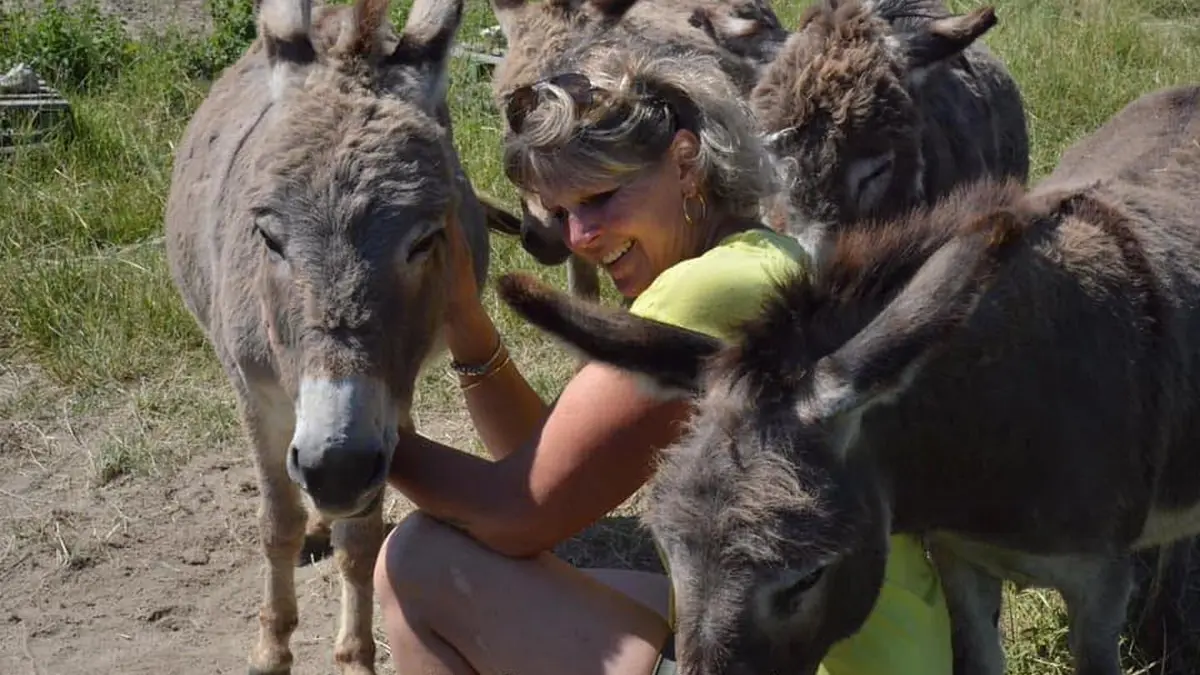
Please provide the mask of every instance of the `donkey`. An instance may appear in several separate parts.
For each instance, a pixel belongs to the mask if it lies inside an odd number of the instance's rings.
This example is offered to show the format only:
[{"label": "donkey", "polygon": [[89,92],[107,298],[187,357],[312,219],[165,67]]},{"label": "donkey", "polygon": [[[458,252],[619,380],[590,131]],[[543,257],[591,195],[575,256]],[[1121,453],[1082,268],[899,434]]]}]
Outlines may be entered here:
[{"label": "donkey", "polygon": [[[508,43],[508,52],[496,69],[492,82],[493,100],[501,110],[507,94],[550,73],[570,69],[570,64],[599,41],[614,41],[632,50],[643,44],[672,44],[684,49],[694,49],[716,57],[722,69],[747,96],[758,79],[760,69],[768,63],[788,34],[766,0],[545,0],[537,3],[526,0],[492,0],[492,7]],[[561,215],[548,213],[534,195],[521,194],[521,246],[542,265],[568,264],[568,280],[573,293],[593,300],[599,296],[598,270],[571,255],[563,239]],[[712,22],[715,16],[721,25],[720,31],[704,28]]]},{"label": "donkey", "polygon": [[240,60],[221,75],[190,121],[176,156],[165,218],[167,257],[174,283],[211,344],[236,393],[242,421],[253,446],[261,490],[260,529],[266,564],[258,641],[248,656],[251,673],[289,673],[292,659],[288,641],[298,621],[293,571],[305,537],[307,501],[315,514],[313,531],[330,527],[342,584],[342,611],[334,656],[343,673],[374,673],[372,570],[383,535],[382,509],[385,481],[399,427],[412,428],[411,405],[418,370],[440,349],[447,277],[447,227],[462,227],[480,284],[487,276],[489,253],[485,214],[455,153],[446,98],[448,56],[462,16],[463,0],[416,0],[403,31],[396,35],[387,18],[388,0],[359,0],[352,5],[312,8],[310,0],[261,0],[257,16],[257,38]]},{"label": "donkey", "polygon": [[1002,62],[978,40],[998,22],[993,7],[985,6],[966,14],[952,15],[939,0],[818,0],[807,11],[749,96],[785,189],[763,210],[773,228],[790,231],[807,244],[820,261],[822,245],[836,228],[868,218],[891,219],[914,206],[930,204],[958,184],[985,175],[1027,181],[1029,169],[1027,125],[1021,93]]},{"label": "donkey", "polygon": [[624,310],[583,303],[517,275],[501,278],[502,298],[526,319],[595,359],[636,374],[666,397],[696,397],[696,411],[686,437],[668,451],[648,489],[644,518],[673,572],[681,674],[813,673],[832,644],[857,632],[872,608],[881,585],[890,531],[926,537],[947,595],[958,674],[1002,675],[1005,660],[994,615],[1001,609],[1001,580],[1057,589],[1066,601],[1075,671],[1085,675],[1120,675],[1118,643],[1131,586],[1131,553],[1200,534],[1200,206],[1200,85],[1147,93],[1072,148],[1060,168],[1031,190],[1012,178],[983,177],[961,185],[933,204],[883,222],[851,224],[833,234],[826,263],[808,274],[782,280],[733,344],[636,317]]}]

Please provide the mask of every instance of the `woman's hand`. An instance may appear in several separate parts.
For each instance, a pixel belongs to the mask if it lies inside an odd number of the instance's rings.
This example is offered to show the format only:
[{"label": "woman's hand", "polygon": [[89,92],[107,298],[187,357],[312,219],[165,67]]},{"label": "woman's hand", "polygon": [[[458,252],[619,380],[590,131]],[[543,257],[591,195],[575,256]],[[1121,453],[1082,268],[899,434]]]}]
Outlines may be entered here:
[{"label": "woman's hand", "polygon": [[456,212],[455,216],[448,219],[446,228],[447,240],[447,272],[449,284],[449,294],[447,308],[447,320],[452,323],[455,318],[465,312],[470,312],[479,308],[479,288],[477,284],[472,253]]},{"label": "woman's hand", "polygon": [[492,321],[484,309],[480,299],[480,290],[477,283],[473,257],[463,229],[456,216],[449,219],[446,226],[447,242],[446,278],[448,295],[444,318],[447,344],[453,358],[461,363],[480,364],[487,362],[494,352],[500,339]]}]

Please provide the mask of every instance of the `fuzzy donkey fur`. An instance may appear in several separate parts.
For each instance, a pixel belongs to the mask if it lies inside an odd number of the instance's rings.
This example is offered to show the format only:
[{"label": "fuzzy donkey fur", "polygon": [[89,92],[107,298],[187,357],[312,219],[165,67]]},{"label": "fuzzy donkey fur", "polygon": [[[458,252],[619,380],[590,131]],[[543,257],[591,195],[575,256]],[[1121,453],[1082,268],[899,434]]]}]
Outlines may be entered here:
[{"label": "fuzzy donkey fur", "polygon": [[480,284],[489,265],[486,211],[476,198],[454,150],[446,99],[447,59],[462,16],[463,0],[417,0],[402,33],[394,33],[387,19],[388,0],[359,0],[351,6],[313,8],[308,0],[263,0],[259,6],[257,39],[239,61],[224,72],[191,119],[176,156],[165,221],[167,257],[175,285],[213,347],[236,392],[243,423],[253,444],[261,491],[260,528],[266,565],[259,637],[249,657],[252,673],[286,673],[293,662],[288,642],[298,620],[293,572],[306,535],[305,497],[316,508],[309,534],[332,535],[344,592],[335,656],[342,673],[374,673],[375,642],[372,636],[372,568],[383,534],[381,500],[399,426],[411,427],[410,408],[418,370],[438,348],[445,304],[447,227],[455,218],[465,233]]},{"label": "fuzzy donkey fur", "polygon": [[[530,83],[552,73],[571,69],[572,62],[602,42],[619,44],[622,48],[639,49],[641,45],[673,45],[714,56],[727,76],[747,95],[757,80],[759,70],[788,36],[766,0],[541,0],[492,0],[492,7],[508,43],[508,51],[492,77],[494,103],[502,109],[504,97],[518,87]],[[599,294],[597,268],[572,256],[563,239],[561,216],[547,212],[535,196],[522,195],[520,235],[523,248],[543,265],[567,264],[571,292],[594,300]],[[720,25],[720,31],[704,30],[703,25],[711,21],[714,16]]]},{"label": "fuzzy donkey fur", "polygon": [[873,606],[881,583],[890,532],[919,534],[929,541],[950,605],[958,674],[1002,675],[1005,661],[994,616],[1001,606],[1001,579],[1054,588],[1065,598],[1075,670],[1083,675],[1120,675],[1118,641],[1130,589],[1130,553],[1200,533],[1200,86],[1147,93],[1071,149],[1057,171],[1029,192],[1016,181],[985,177],[961,186],[933,205],[884,222],[844,227],[832,238],[827,262],[811,276],[780,280],[778,291],[734,345],[575,300],[525,279],[505,277],[501,294],[521,315],[594,358],[638,374],[677,396],[698,396],[691,430],[665,457],[649,491],[645,520],[666,553],[676,593],[681,674],[813,673],[829,646],[857,631]]},{"label": "fuzzy donkey fur", "polygon": [[986,175],[1026,182],[1029,170],[1027,125],[1020,91],[1004,66],[979,40],[998,20],[989,5],[961,15],[952,15],[939,0],[818,0],[806,12],[751,94],[751,103],[780,172],[784,190],[765,209],[768,223],[801,237],[819,258],[822,244],[837,227],[869,218],[890,219],[917,205],[928,205],[960,183]]}]

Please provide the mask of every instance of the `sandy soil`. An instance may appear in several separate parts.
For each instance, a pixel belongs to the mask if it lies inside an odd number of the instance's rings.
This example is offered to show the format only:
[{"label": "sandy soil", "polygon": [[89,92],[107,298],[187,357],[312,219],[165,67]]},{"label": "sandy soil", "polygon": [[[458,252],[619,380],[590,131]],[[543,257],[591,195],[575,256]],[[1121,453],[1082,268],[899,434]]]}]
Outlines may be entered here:
[{"label": "sandy soil", "polygon": [[[245,672],[246,654],[256,634],[261,572],[255,515],[258,493],[252,461],[240,438],[216,447],[195,450],[191,459],[164,478],[127,475],[98,487],[91,459],[112,429],[135,422],[121,409],[90,417],[65,415],[48,394],[46,405],[26,419],[0,420],[0,634],[0,674],[79,675],[96,673],[205,675]],[[296,569],[301,622],[292,641],[298,675],[331,672],[340,582],[331,557]],[[631,529],[630,518],[618,518],[597,526],[559,548],[558,553],[578,564],[656,568],[653,549]],[[462,413],[418,416],[419,429],[432,438],[469,447],[470,422]],[[0,376],[0,407],[7,408],[15,396],[27,397],[40,386],[37,372],[24,370]],[[393,491],[386,504],[386,521],[394,524],[411,506]],[[378,653],[381,673],[392,673],[383,646]]]}]

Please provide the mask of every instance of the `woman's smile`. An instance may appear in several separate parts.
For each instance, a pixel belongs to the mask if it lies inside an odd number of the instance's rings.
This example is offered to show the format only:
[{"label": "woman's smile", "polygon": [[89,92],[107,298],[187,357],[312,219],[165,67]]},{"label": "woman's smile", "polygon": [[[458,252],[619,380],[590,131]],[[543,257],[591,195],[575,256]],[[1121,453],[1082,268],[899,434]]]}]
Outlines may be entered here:
[{"label": "woman's smile", "polygon": [[611,267],[625,255],[633,246],[633,241],[629,240],[608,254],[602,257],[601,262],[605,267]]}]

